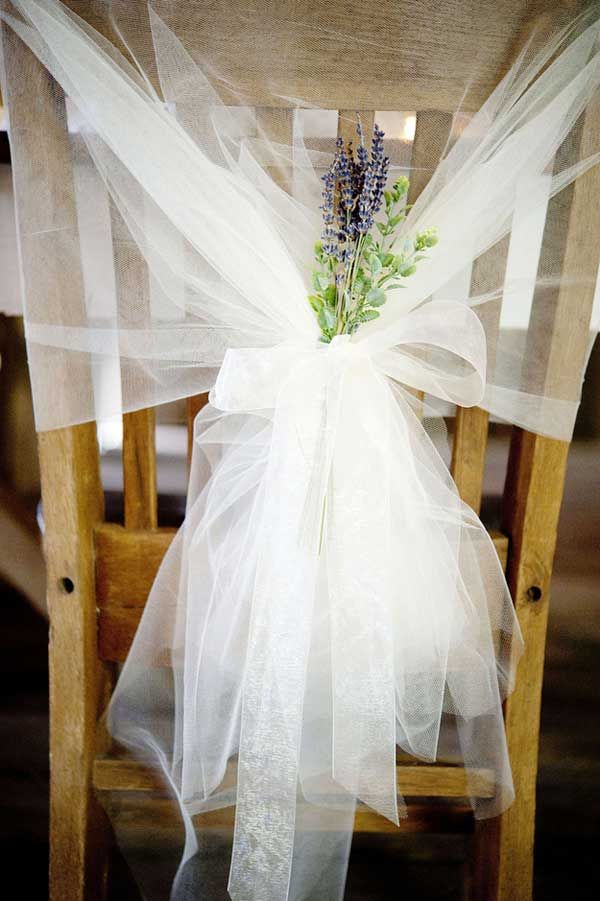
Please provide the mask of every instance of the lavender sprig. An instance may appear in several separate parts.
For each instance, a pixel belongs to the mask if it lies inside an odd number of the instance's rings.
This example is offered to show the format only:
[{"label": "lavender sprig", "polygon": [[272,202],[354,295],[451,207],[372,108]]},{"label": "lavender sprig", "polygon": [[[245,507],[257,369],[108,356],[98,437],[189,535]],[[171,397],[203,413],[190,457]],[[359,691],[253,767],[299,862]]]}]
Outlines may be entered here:
[{"label": "lavender sprig", "polygon": [[[358,144],[355,153],[351,144],[338,137],[333,162],[323,177],[322,207],[323,223],[322,239],[315,246],[315,259],[320,267],[312,272],[313,293],[308,297],[321,329],[321,340],[328,343],[338,334],[353,334],[362,324],[380,316],[379,308],[387,301],[387,291],[402,287],[402,280],[415,273],[418,262],[427,257],[423,252],[437,243],[436,230],[431,228],[417,234],[414,239],[405,241],[401,253],[393,250],[397,241],[396,230],[405,219],[408,209],[406,201],[409,185],[408,179],[402,176],[386,191],[390,162],[385,152],[383,131],[375,123],[369,152],[365,144],[362,126],[358,118],[357,125]],[[375,220],[382,207],[384,211],[384,220]]]}]

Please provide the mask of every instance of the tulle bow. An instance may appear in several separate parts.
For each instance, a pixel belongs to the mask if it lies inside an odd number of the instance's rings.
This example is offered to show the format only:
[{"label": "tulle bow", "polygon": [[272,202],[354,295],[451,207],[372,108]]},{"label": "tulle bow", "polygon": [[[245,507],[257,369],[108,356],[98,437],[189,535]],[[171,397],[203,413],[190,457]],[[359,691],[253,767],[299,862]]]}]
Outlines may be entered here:
[{"label": "tulle bow", "polygon": [[[278,395],[287,379],[303,364],[323,364],[327,351],[327,367],[330,372],[338,372],[353,362],[370,360],[372,366],[383,375],[409,387],[464,406],[475,406],[483,397],[486,374],[486,351],[485,334],[479,319],[470,307],[454,301],[433,301],[408,312],[398,333],[397,346],[384,352],[372,349],[369,339],[361,340],[345,335],[336,337],[330,345],[286,342],[271,348],[227,349],[210,401],[219,409],[229,412],[244,412],[275,407]],[[428,353],[419,353],[424,348],[428,348]]]},{"label": "tulle bow", "polygon": [[[485,336],[477,316],[465,304],[437,301],[407,313],[398,348],[374,353],[368,342],[340,335],[330,345],[284,344],[269,348],[228,350],[211,397],[212,405],[232,415],[273,408],[273,428],[267,460],[244,682],[239,747],[236,830],[229,891],[235,901],[286,898],[293,864],[298,785],[300,796],[314,804],[343,806],[357,798],[397,823],[396,744],[398,738],[409,751],[434,760],[442,711],[447,660],[469,622],[469,615],[445,617],[439,609],[434,625],[409,619],[404,630],[409,640],[405,649],[394,647],[395,619],[411,594],[428,604],[427,592],[456,591],[457,567],[451,552],[461,518],[460,500],[442,478],[433,494],[420,469],[423,465],[435,483],[436,454],[410,405],[410,395],[396,383],[468,406],[480,401],[485,383]],[[428,549],[408,566],[396,566],[424,541]],[[432,583],[425,572],[430,555],[441,567]],[[398,675],[414,669],[411,685],[398,685]],[[493,697],[496,676],[492,662],[486,683]],[[422,703],[412,706],[409,696],[418,684]],[[393,547],[399,528],[403,546]],[[410,538],[411,526],[416,529],[416,544]],[[413,659],[397,658],[404,651]],[[322,694],[329,683],[331,696]]]}]

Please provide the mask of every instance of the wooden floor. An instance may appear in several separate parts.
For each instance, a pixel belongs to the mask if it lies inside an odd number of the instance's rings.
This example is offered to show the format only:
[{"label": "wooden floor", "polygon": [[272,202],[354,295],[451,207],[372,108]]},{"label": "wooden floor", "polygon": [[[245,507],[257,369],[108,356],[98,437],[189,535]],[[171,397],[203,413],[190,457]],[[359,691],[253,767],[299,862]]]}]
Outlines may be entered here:
[{"label": "wooden floor", "polygon": [[[580,443],[572,451],[558,545],[544,691],[541,755],[539,780],[535,880],[537,901],[581,901],[600,897],[598,850],[600,805],[600,446]],[[47,719],[46,624],[7,586],[0,586],[2,601],[0,608],[0,677],[3,693],[0,721],[0,845],[3,849],[5,882],[13,872],[19,883],[19,899],[42,899],[46,897],[47,838]],[[354,842],[346,901],[375,901],[406,898],[412,901],[459,901],[466,839],[458,837],[366,837]],[[500,444],[492,450],[487,481],[492,494],[486,505],[487,514],[493,520],[503,452]],[[135,899],[122,877],[114,898]]]}]

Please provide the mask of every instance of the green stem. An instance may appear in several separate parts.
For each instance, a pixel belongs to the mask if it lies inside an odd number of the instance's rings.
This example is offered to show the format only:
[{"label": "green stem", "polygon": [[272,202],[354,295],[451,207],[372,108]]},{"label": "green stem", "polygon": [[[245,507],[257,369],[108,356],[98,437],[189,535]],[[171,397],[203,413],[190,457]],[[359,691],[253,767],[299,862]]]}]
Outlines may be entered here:
[{"label": "green stem", "polygon": [[[350,301],[352,300],[352,290],[356,276],[356,273],[361,260],[364,247],[364,236],[361,235],[356,244],[355,254],[350,268],[347,275],[344,287],[344,297],[349,297]],[[338,318],[336,334],[343,334],[348,320],[348,315],[353,311],[350,307],[343,310],[343,315]]]}]

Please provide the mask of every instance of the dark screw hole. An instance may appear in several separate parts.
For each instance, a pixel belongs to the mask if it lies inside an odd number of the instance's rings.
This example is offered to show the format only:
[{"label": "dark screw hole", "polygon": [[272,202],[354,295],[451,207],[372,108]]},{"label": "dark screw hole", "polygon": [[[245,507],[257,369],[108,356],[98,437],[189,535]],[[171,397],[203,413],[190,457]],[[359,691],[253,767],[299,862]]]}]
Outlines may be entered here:
[{"label": "dark screw hole", "polygon": [[72,593],[75,587],[73,582],[69,577],[64,577],[59,580],[59,585],[61,590],[68,594]]},{"label": "dark screw hole", "polygon": [[530,587],[527,591],[527,597],[529,601],[536,602],[540,600],[542,596],[542,591],[540,587],[535,585]]}]

